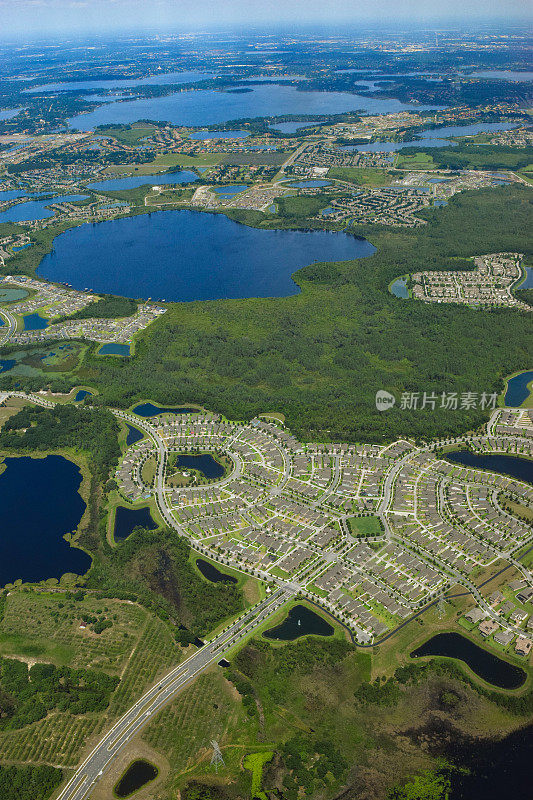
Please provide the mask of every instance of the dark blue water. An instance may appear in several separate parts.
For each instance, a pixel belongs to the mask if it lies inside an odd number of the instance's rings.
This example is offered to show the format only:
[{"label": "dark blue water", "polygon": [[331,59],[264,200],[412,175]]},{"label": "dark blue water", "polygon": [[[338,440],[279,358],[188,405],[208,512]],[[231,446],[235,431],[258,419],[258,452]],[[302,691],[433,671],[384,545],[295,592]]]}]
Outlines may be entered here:
[{"label": "dark blue water", "polygon": [[126,439],[126,444],[128,447],[134,444],[139,441],[143,438],[143,433],[138,429],[128,424],[127,424],[128,431]]},{"label": "dark blue water", "polygon": [[302,636],[311,634],[322,636],[329,636],[333,634],[334,629],[325,619],[306,607],[301,605],[295,605],[289,612],[285,620],[279,625],[264,632],[263,636],[270,639],[283,640],[294,640]]},{"label": "dark blue water", "polygon": [[287,184],[293,188],[320,188],[330,186],[332,182],[325,180],[303,180]]},{"label": "dark blue water", "polygon": [[30,331],[37,330],[45,329],[48,325],[48,320],[44,319],[37,312],[32,314],[26,315],[23,317],[24,325],[24,330]]},{"label": "dark blue water", "polygon": [[234,196],[238,194],[248,188],[248,185],[242,184],[241,185],[223,186],[219,186],[213,187],[216,194],[224,198],[229,198]]},{"label": "dark blue water", "polygon": [[130,346],[126,344],[112,343],[108,343],[110,344],[105,344],[98,350],[97,355],[116,355],[125,357],[130,355]]},{"label": "dark blue water", "polygon": [[528,289],[533,288],[533,267],[525,267],[526,275],[525,279],[519,288],[522,289]]},{"label": "dark blue water", "polygon": [[213,73],[194,71],[184,71],[163,74],[137,79],[116,79],[112,78],[100,80],[83,80],[71,82],[48,83],[34,88],[28,89],[23,92],[29,94],[53,91],[73,91],[117,88],[121,89],[145,85],[164,85],[195,82],[216,77]]},{"label": "dark blue water", "polygon": [[287,296],[300,291],[290,276],[294,271],[315,261],[340,261],[366,257],[375,252],[375,248],[366,240],[353,237],[343,232],[274,230],[257,229],[236,223],[223,215],[184,210],[170,210],[73,228],[54,239],[54,251],[43,259],[38,269],[39,276],[53,281],[66,282],[79,289],[89,286],[96,292],[139,298],[158,298],[174,301],[181,301],[252,297]]},{"label": "dark blue water", "polygon": [[65,195],[43,200],[34,200],[12,206],[0,214],[0,222],[15,222],[40,220],[53,216],[55,212],[47,208],[50,204],[65,202],[72,202],[84,199],[88,195]]},{"label": "dark blue water", "polygon": [[341,113],[360,109],[372,114],[393,112],[403,110],[414,109],[418,111],[443,107],[407,104],[392,98],[377,99],[345,92],[298,91],[293,85],[255,85],[251,92],[237,93],[208,90],[175,93],[164,97],[139,99],[127,102],[107,103],[91,112],[80,114],[67,121],[72,127],[79,130],[92,130],[99,125],[115,123],[129,123],[142,119],[166,120],[174,124],[196,126],[212,125],[238,119],[291,114],[310,116]]},{"label": "dark blue water", "polygon": [[503,455],[479,455],[468,450],[464,450],[446,453],[445,457],[448,461],[468,467],[491,471],[533,484],[533,462],[526,459],[513,456]]},{"label": "dark blue water", "polygon": [[376,142],[368,144],[353,146],[355,150],[362,152],[395,152],[408,147],[445,147],[456,146],[456,142],[448,140],[444,137],[456,136],[456,137],[509,130],[517,127],[517,123],[478,123],[461,126],[450,126],[427,130],[421,130],[416,132],[417,139],[403,142]]},{"label": "dark blue water", "polygon": [[17,252],[18,252],[31,246],[34,243],[30,242],[19,246],[13,246],[12,249],[14,253]]},{"label": "dark blue water", "polygon": [[26,192],[18,190],[6,190],[4,191],[0,191],[0,202],[4,202],[26,196]]},{"label": "dark blue water", "polygon": [[79,390],[76,395],[74,399],[75,402],[78,402],[82,400],[87,396],[92,396],[92,392],[85,390]]},{"label": "dark blue water", "polygon": [[281,131],[280,132],[288,134],[296,133],[298,130],[309,127],[313,127],[321,123],[318,121],[296,122],[292,121],[290,122],[286,122],[274,124],[270,126],[273,130]]},{"label": "dark blue water", "polygon": [[171,413],[182,414],[199,413],[199,408],[179,407],[160,407],[149,402],[147,403],[143,403],[133,408],[133,413],[146,418],[152,417],[162,413]]},{"label": "dark blue water", "polygon": [[142,787],[156,778],[158,774],[158,769],[152,764],[144,760],[135,760],[128,768],[114,788],[114,794],[120,798],[128,798]]},{"label": "dark blue water", "polygon": [[475,644],[465,637],[457,633],[441,633],[436,635],[410,654],[412,658],[427,656],[444,656],[461,660],[467,664],[477,675],[487,682],[504,689],[515,689],[521,686],[526,678],[526,674],[521,668],[501,659]]},{"label": "dark blue water", "polygon": [[17,362],[15,361],[17,360],[7,359],[3,359],[5,360],[0,359],[0,374],[4,372],[6,372],[13,368]]},{"label": "dark blue water", "polygon": [[529,395],[529,390],[526,385],[532,381],[533,381],[533,371],[526,371],[510,379],[507,384],[507,390],[505,396],[505,406],[518,407],[526,400]]},{"label": "dark blue water", "polygon": [[207,479],[217,479],[223,477],[225,472],[225,468],[209,454],[196,455],[180,454],[176,460],[176,468],[184,470],[196,470],[202,473]]},{"label": "dark blue water", "polygon": [[391,285],[390,290],[393,295],[399,298],[404,299],[408,299],[409,293],[407,286],[406,278],[397,278]]},{"label": "dark blue water", "polygon": [[59,578],[66,572],[85,574],[92,560],[86,553],[70,545],[62,538],[64,534],[74,531],[79,523],[85,509],[85,504],[78,492],[82,480],[79,468],[72,462],[60,456],[52,455],[42,459],[34,459],[27,457],[5,459],[6,469],[0,476],[0,586],[18,579],[32,582],[52,578]]},{"label": "dark blue water", "polygon": [[122,506],[117,506],[115,515],[114,530],[114,538],[117,540],[123,540],[127,538],[137,526],[151,530],[158,528],[157,523],[152,518],[149,507],[145,507],[138,509],[132,509]]},{"label": "dark blue water", "polygon": [[199,179],[195,173],[185,170],[172,173],[168,173],[147,175],[136,175],[129,177],[119,178],[106,180],[89,184],[88,187],[95,190],[107,190],[112,191],[136,188],[146,184],[155,185],[178,184],[186,184]]},{"label": "dark blue water", "polygon": [[204,131],[197,131],[189,135],[191,139],[199,140],[222,139],[242,139],[246,138],[250,135],[250,131],[242,130],[231,130],[226,131],[222,130],[214,130],[208,131],[202,130]]},{"label": "dark blue water", "polygon": [[237,578],[221,571],[215,567],[212,563],[200,558],[196,560],[196,565],[204,577],[208,580],[215,583],[219,582],[236,584],[238,582]]}]

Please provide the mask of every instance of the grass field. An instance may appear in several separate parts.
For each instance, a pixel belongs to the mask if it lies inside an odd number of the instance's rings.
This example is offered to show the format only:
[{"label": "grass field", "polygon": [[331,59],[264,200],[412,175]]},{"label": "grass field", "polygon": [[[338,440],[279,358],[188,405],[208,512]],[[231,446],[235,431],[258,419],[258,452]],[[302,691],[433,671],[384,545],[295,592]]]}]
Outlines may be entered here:
[{"label": "grass field", "polygon": [[340,167],[332,167],[329,171],[327,177],[342,180],[362,186],[375,187],[389,185],[391,181],[391,174],[386,170],[374,168]]},{"label": "grass field", "polygon": [[417,153],[412,155],[406,155],[398,154],[395,163],[395,167],[400,168],[415,169],[413,170],[422,169],[433,169],[435,166],[433,159],[429,154],[421,153]]},{"label": "grass field", "polygon": [[351,533],[356,536],[367,537],[380,536],[383,532],[379,518],[375,516],[364,516],[360,517],[350,517],[346,520]]}]

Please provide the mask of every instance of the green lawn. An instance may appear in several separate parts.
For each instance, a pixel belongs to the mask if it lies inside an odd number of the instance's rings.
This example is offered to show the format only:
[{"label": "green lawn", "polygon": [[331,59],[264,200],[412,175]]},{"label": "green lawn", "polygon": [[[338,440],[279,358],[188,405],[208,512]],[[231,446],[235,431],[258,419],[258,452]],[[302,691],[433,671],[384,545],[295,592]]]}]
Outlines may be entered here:
[{"label": "green lawn", "polygon": [[356,536],[367,537],[378,536],[383,533],[379,518],[375,516],[364,516],[360,517],[350,517],[346,520],[351,533]]},{"label": "green lawn", "polygon": [[377,187],[391,184],[391,175],[388,170],[373,168],[341,167],[331,167],[328,173],[328,178],[334,178],[367,187]]}]

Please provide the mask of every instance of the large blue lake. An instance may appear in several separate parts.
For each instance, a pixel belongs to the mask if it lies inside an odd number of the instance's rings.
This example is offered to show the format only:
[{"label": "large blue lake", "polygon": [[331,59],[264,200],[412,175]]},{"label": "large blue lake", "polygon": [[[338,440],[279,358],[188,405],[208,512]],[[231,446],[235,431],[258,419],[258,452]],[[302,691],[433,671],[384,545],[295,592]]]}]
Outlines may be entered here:
[{"label": "large blue lake", "polygon": [[49,205],[64,202],[73,202],[84,199],[88,196],[86,195],[65,195],[55,197],[51,199],[39,200],[34,200],[17,204],[0,213],[0,222],[14,222],[31,221],[43,219],[50,217],[54,215],[54,211],[48,208]]},{"label": "large blue lake", "polygon": [[528,397],[530,392],[529,391],[528,384],[533,381],[533,371],[527,371],[519,374],[508,380],[507,384],[507,388],[505,396],[505,405],[511,407],[519,407]]},{"label": "large blue lake", "polygon": [[360,110],[370,113],[385,113],[411,109],[418,111],[431,108],[442,108],[442,106],[428,106],[405,103],[393,98],[383,98],[377,99],[345,92],[298,91],[294,85],[254,85],[252,91],[240,92],[227,92],[208,90],[181,92],[158,98],[144,98],[126,102],[107,103],[90,112],[81,114],[68,120],[72,127],[82,131],[92,130],[99,125],[114,123],[129,123],[142,119],[166,120],[174,124],[196,126],[210,125],[237,119],[292,114],[310,115],[339,113]]},{"label": "large blue lake", "polygon": [[68,544],[63,538],[64,534],[74,531],[79,523],[85,509],[85,504],[78,492],[82,480],[79,468],[72,462],[60,456],[53,455],[40,459],[25,457],[5,459],[6,470],[0,475],[0,511],[2,523],[0,530],[0,586],[18,579],[33,582],[55,577],[59,578],[66,572],[84,574],[90,566],[90,557],[84,552]]},{"label": "large blue lake", "polygon": [[517,127],[517,123],[477,123],[461,126],[450,126],[426,130],[421,130],[416,134],[419,139],[401,142],[378,142],[348,147],[361,152],[395,152],[408,147],[435,147],[456,146],[457,142],[449,141],[446,137],[472,136],[476,134],[496,132],[504,130],[510,130]]},{"label": "large blue lake", "polygon": [[136,188],[148,184],[152,185],[183,184],[193,182],[199,178],[194,172],[188,170],[178,171],[179,172],[145,175],[134,175],[130,177],[114,178],[88,184],[88,188],[105,191],[106,190],[112,191]]},{"label": "large blue lake", "polygon": [[290,276],[294,271],[315,261],[340,261],[367,257],[376,251],[368,241],[341,232],[274,230],[257,229],[236,223],[223,215],[184,210],[170,210],[77,227],[66,231],[54,240],[54,251],[43,258],[37,273],[48,280],[66,282],[77,288],[91,287],[93,291],[133,297],[183,301],[254,297],[287,296],[300,291]]},{"label": "large blue lake", "polygon": [[100,80],[84,80],[68,82],[49,83],[25,90],[24,93],[31,94],[52,91],[75,91],[118,88],[119,89],[147,85],[164,85],[196,82],[216,77],[213,73],[194,71],[182,71],[169,73],[136,79],[116,79],[112,78]]}]

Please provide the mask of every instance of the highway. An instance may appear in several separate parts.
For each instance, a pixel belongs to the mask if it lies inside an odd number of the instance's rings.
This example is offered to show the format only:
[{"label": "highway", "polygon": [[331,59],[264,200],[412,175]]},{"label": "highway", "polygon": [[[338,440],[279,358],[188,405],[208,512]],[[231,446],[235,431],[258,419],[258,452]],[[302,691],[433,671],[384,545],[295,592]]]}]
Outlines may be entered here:
[{"label": "highway", "polygon": [[84,800],[89,797],[95,785],[107,769],[120,750],[138,734],[165,705],[175,698],[178,693],[191,683],[197,675],[214,663],[220,661],[229,651],[277,610],[293,596],[290,592],[279,589],[246,611],[242,616],[160,680],[158,684],[147,691],[113,726],[93,749],[57,797],[57,800]]}]

